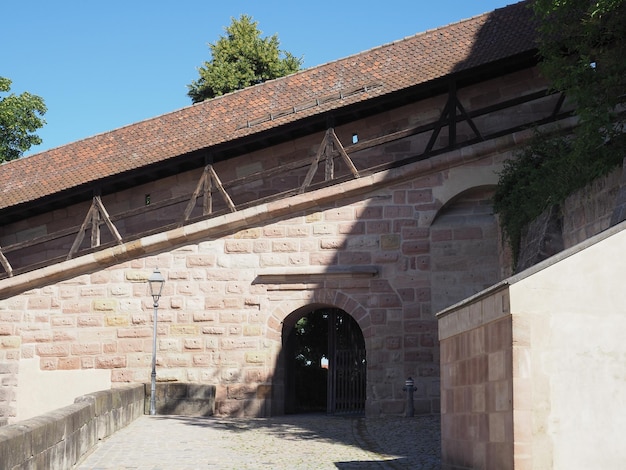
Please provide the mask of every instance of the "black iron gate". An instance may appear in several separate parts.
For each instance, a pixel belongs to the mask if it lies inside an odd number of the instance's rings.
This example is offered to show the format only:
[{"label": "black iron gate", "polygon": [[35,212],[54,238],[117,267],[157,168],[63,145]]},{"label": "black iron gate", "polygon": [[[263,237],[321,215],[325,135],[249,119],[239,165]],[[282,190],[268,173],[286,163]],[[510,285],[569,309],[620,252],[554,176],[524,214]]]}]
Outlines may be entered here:
[{"label": "black iron gate", "polygon": [[366,392],[366,354],[364,340],[360,327],[351,316],[340,310],[333,309],[329,312],[328,325],[329,372],[328,379],[328,389],[327,412],[332,414],[351,413],[360,413],[364,411]]},{"label": "black iron gate", "polygon": [[359,413],[364,411],[366,375],[365,350],[337,350],[335,353],[335,367],[331,374],[329,388],[333,388],[332,399],[328,402],[331,408],[329,412],[337,414],[344,413]]}]

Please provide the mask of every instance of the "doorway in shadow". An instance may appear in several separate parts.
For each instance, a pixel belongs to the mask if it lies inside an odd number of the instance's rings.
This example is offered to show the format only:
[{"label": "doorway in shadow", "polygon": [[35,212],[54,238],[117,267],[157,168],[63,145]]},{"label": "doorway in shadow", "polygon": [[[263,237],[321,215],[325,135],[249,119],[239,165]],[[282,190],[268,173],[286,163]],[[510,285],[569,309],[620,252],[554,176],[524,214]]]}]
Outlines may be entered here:
[{"label": "doorway in shadow", "polygon": [[292,313],[283,324],[283,352],[285,376],[285,413],[325,412],[329,414],[364,413],[366,393],[366,359],[365,342],[361,329],[355,320],[343,310],[331,307],[316,307],[305,313],[299,312]]}]

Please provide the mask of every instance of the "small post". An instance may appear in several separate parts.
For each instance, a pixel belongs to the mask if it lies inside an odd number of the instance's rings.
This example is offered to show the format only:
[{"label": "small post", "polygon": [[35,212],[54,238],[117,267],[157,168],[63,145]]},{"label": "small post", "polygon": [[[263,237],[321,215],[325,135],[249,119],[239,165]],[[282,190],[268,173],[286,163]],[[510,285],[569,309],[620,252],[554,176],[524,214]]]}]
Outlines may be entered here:
[{"label": "small post", "polygon": [[402,390],[407,392],[407,404],[405,412],[405,417],[414,417],[414,409],[413,394],[415,390],[414,384],[414,380],[410,377],[408,377]]}]

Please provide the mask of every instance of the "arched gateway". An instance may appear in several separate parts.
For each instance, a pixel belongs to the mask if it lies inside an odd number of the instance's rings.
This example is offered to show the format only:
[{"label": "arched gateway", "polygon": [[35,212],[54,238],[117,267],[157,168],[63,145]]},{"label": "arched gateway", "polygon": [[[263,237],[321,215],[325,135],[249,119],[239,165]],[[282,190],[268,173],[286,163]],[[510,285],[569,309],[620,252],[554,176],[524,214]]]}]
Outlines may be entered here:
[{"label": "arched gateway", "polygon": [[363,334],[356,320],[343,310],[328,305],[311,305],[290,314],[283,323],[282,334],[283,353],[280,366],[284,371],[284,413],[317,412],[326,412],[330,414],[364,412],[366,393],[366,352]]}]

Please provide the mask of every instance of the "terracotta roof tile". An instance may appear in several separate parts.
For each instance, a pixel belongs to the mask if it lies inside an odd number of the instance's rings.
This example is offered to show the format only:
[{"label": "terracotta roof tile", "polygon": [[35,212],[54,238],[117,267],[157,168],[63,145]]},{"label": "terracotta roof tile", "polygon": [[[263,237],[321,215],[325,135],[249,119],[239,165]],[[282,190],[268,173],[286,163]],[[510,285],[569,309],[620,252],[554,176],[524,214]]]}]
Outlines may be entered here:
[{"label": "terracotta roof tile", "polygon": [[440,28],[428,31],[354,55],[156,117],[31,156],[0,165],[0,209],[31,201],[85,184],[204,148],[263,131],[280,125],[425,83],[453,73],[533,50],[535,31],[532,14],[525,1]]}]

